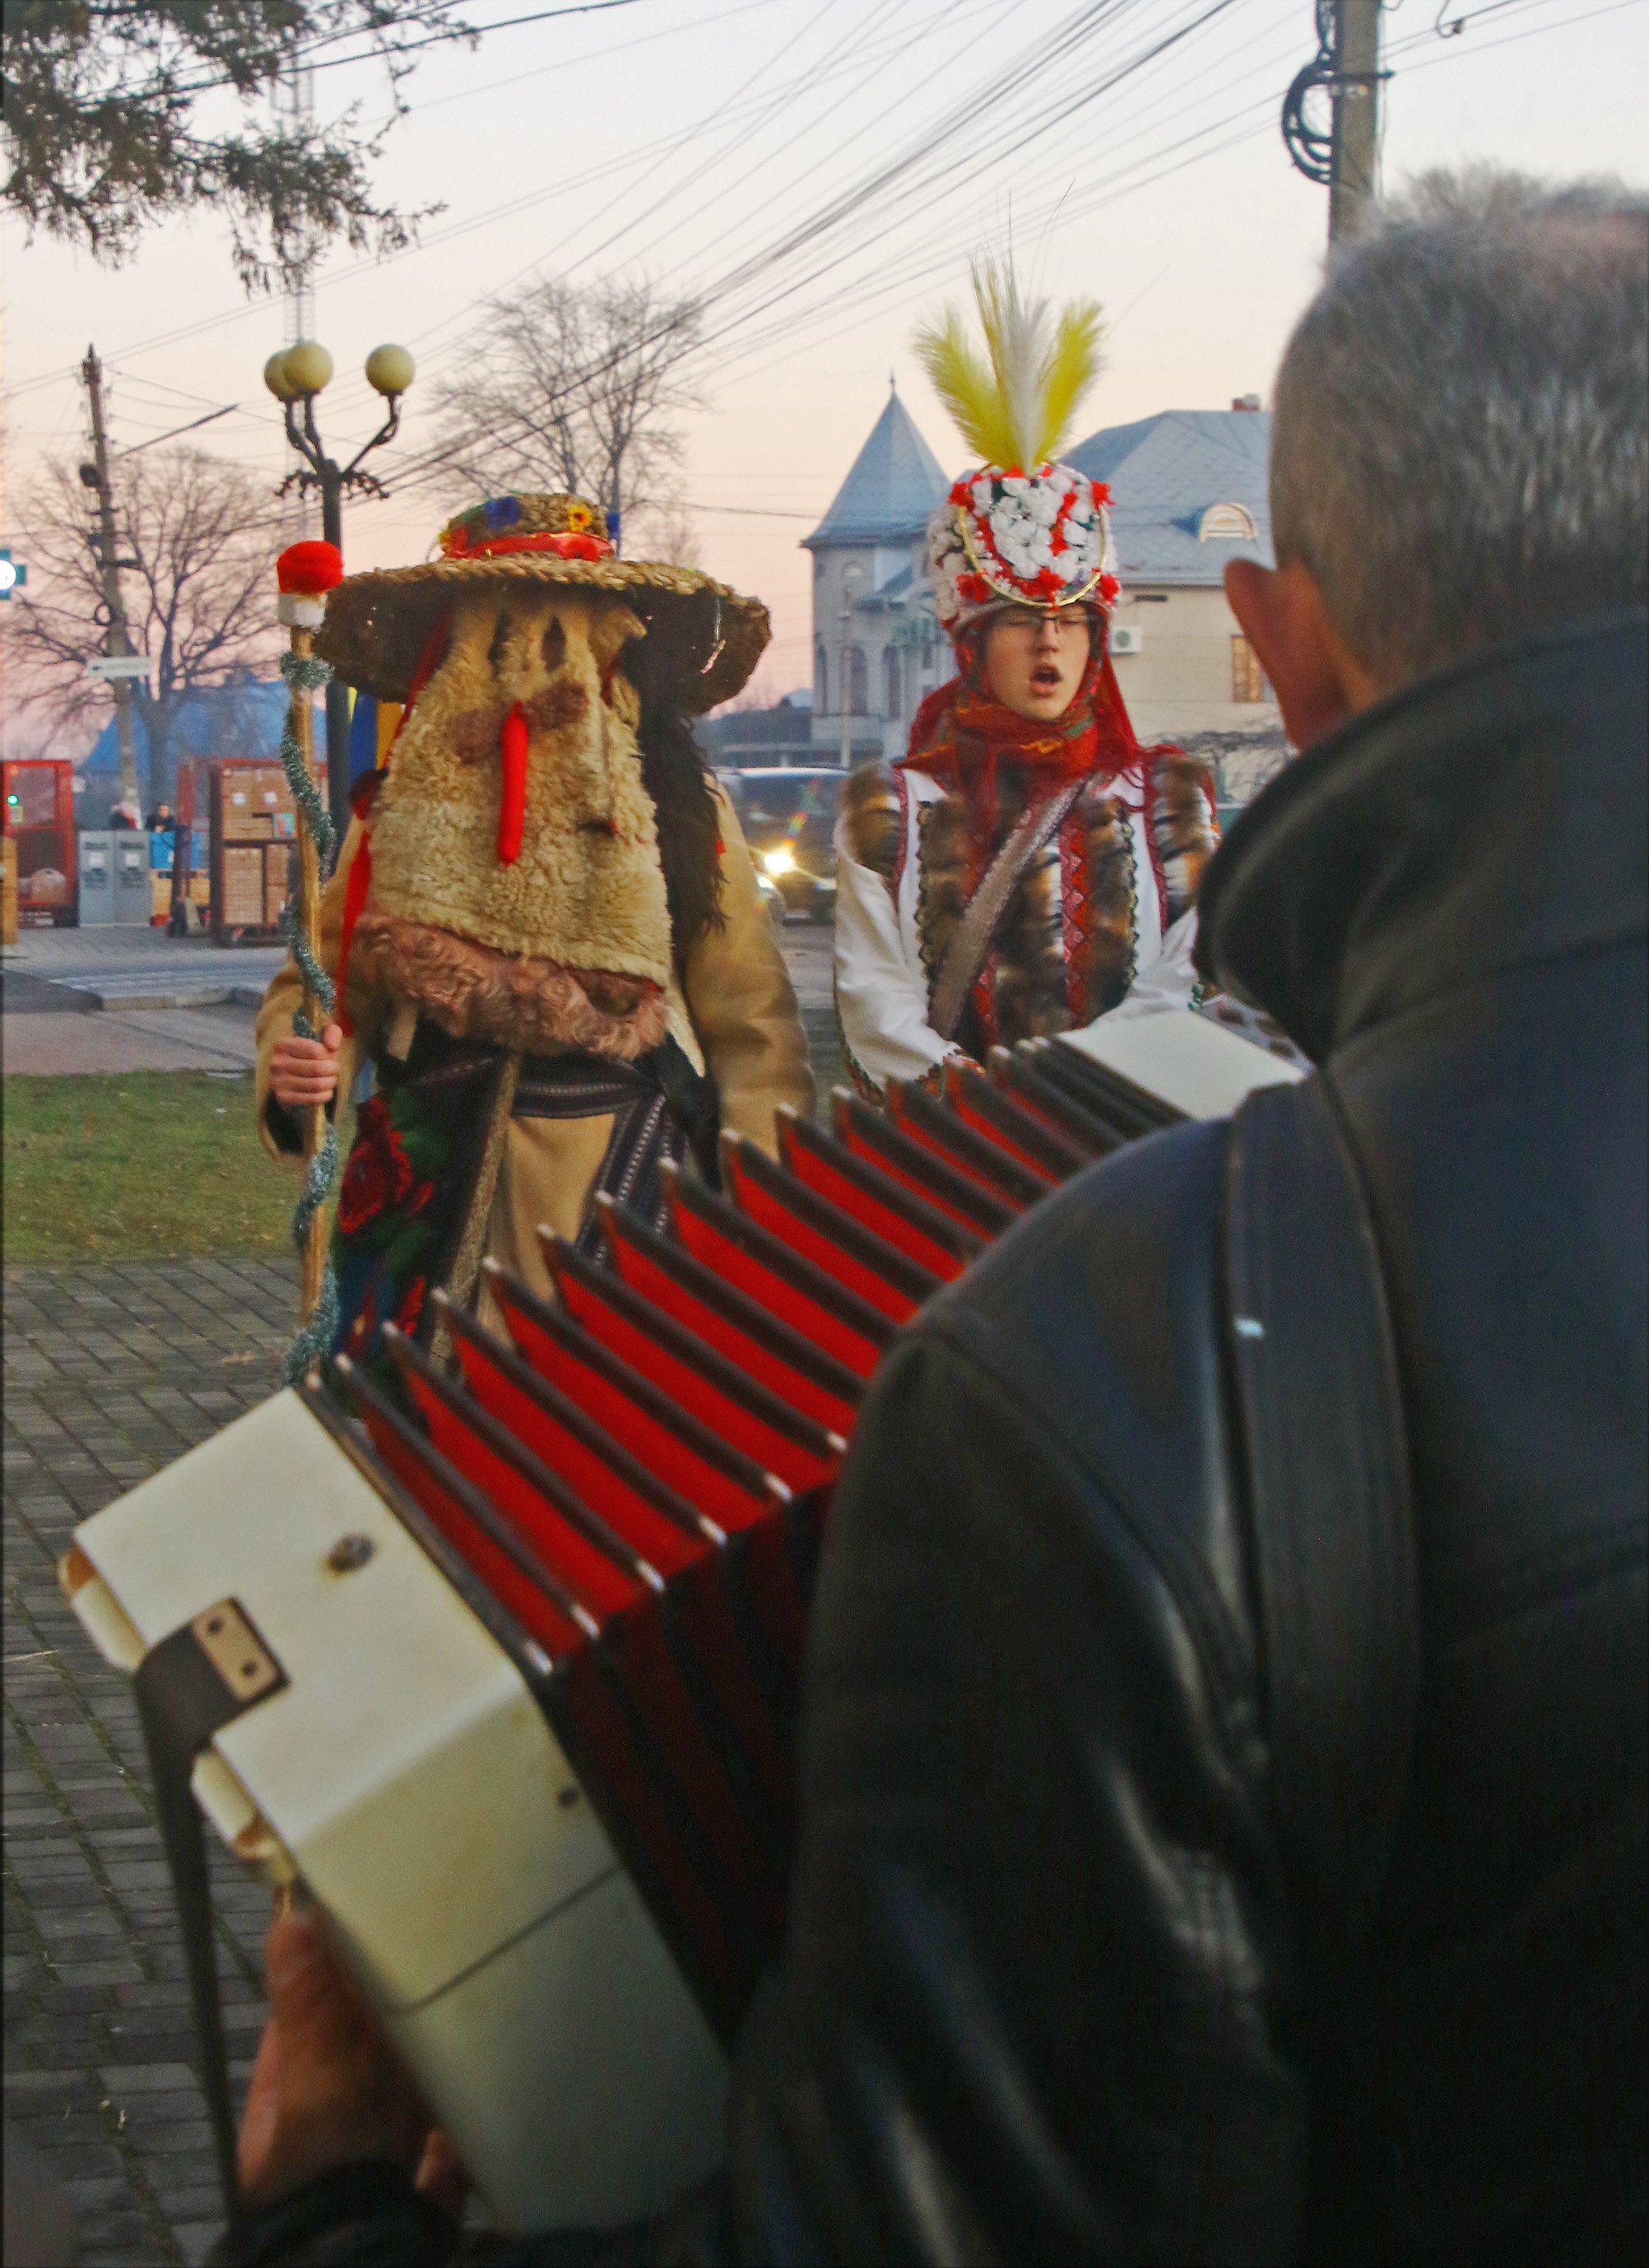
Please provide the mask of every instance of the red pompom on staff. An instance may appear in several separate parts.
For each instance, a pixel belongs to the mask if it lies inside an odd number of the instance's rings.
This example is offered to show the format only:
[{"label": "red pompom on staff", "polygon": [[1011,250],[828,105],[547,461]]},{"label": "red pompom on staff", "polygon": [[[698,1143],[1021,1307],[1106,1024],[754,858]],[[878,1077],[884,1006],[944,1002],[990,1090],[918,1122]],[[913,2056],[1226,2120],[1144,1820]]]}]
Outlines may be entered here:
[{"label": "red pompom on staff", "polygon": [[[277,559],[278,618],[291,631],[291,649],[280,665],[290,688],[289,718],[281,754],[298,812],[298,887],[288,925],[288,942],[305,980],[302,1010],[294,1025],[300,1037],[319,1037],[335,1011],[335,986],[320,961],[320,905],[323,866],[330,862],[335,840],[332,821],[313,777],[313,694],[331,675],[327,665],[313,657],[313,634],[324,619],[325,594],[342,579],[342,560],[336,547],[326,541],[303,541],[289,547]],[[335,1327],[336,1293],[326,1260],[326,1202],[336,1168],[336,1134],[320,1105],[304,1113],[303,1137],[306,1178],[293,1223],[300,1264],[299,1312],[302,1329],[289,1358],[289,1375],[300,1378],[314,1361],[328,1352]]]}]

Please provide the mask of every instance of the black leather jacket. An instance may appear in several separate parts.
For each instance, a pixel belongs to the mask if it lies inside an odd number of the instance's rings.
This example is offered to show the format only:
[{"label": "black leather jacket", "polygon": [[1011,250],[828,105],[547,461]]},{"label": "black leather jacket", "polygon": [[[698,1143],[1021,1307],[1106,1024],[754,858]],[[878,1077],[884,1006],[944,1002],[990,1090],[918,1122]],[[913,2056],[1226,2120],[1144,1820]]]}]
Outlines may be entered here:
[{"label": "black leather jacket", "polygon": [[[723,2256],[750,2262],[1610,2262],[1643,2257],[1645,2205],[1645,625],[1640,616],[1561,630],[1414,686],[1306,754],[1234,826],[1204,887],[1204,964],[1276,1014],[1331,1079],[1366,1182],[1386,1271],[1413,1453],[1423,1653],[1418,1731],[1366,1992],[1327,2064],[1307,2061],[1299,1947],[1269,1804],[1266,1692],[1215,1325],[1224,1123],[1189,1126],[1137,1145],[1051,1197],[902,1336],[880,1370],[835,1510],[816,1608],[806,1744],[804,1822],[788,1960],[759,2003],[739,2060],[726,2185],[695,2221],[585,2250],[571,2238],[487,2251],[497,2261]],[[293,2210],[291,2259],[384,2260],[397,2206]],[[1323,2163],[1322,2130],[1354,2137]]]}]

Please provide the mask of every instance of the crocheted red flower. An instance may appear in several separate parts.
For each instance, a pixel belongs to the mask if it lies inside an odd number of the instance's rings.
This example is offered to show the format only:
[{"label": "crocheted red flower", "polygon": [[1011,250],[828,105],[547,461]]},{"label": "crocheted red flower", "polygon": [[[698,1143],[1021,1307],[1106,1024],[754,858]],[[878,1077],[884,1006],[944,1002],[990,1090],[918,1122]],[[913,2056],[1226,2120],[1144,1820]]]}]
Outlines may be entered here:
[{"label": "crocheted red flower", "polygon": [[373,1096],[357,1113],[357,1136],[342,1178],[337,1211],[337,1226],[345,1235],[355,1235],[387,1209],[401,1207],[414,1193],[415,1174],[400,1137],[391,1123],[387,1101],[381,1096]]},{"label": "crocheted red flower", "polygon": [[427,1278],[421,1274],[412,1281],[403,1295],[394,1319],[395,1327],[409,1336],[416,1335],[424,1303],[427,1289]]}]

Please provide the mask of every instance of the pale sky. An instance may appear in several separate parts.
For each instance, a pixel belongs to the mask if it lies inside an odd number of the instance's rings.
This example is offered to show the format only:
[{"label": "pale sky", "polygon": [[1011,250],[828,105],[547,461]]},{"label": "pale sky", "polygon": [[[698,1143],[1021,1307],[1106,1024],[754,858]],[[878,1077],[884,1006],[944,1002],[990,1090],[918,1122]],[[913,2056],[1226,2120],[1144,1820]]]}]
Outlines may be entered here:
[{"label": "pale sky", "polygon": [[[401,441],[371,460],[394,495],[345,506],[345,556],[354,568],[423,557],[448,499],[409,475],[433,438],[431,379],[461,369],[477,303],[539,276],[649,275],[670,293],[710,294],[696,375],[706,405],[686,417],[683,488],[708,569],[768,601],[777,634],[758,683],[769,697],[809,681],[808,569],[797,543],[821,514],[885,400],[890,372],[936,454],[954,470],[963,452],[909,351],[913,326],[964,291],[969,254],[1008,241],[1045,291],[1098,297],[1109,319],[1108,364],[1078,416],[1078,434],[1169,408],[1218,408],[1270,384],[1289,325],[1311,291],[1326,232],[1326,194],[1292,170],[1277,127],[1282,92],[1315,48],[1311,0],[611,0],[603,9],[490,31],[476,48],[434,47],[405,87],[412,110],[389,134],[376,186],[405,206],[442,202],[416,249],[379,265],[337,253],[318,272],[314,328],[339,368],[319,408],[328,445],[342,458],[368,433],[376,403],[358,372],[373,345],[397,339],[418,357]],[[5,534],[42,451],[80,450],[85,415],[77,368],[90,340],[109,366],[112,441],[129,446],[227,402],[240,406],[189,438],[278,479],[291,462],[261,366],[285,338],[285,303],[244,299],[220,225],[205,215],[151,233],[130,267],[114,271],[4,225]],[[1396,0],[1388,11],[1383,171],[1388,186],[1425,166],[1492,158],[1542,175],[1649,174],[1642,122],[1649,76],[1649,0]],[[315,73],[322,116],[357,100],[369,118],[385,110],[382,69],[362,63]],[[477,24],[536,13],[554,0],[474,0]],[[878,173],[931,143],[913,170],[879,186]],[[938,141],[958,107],[973,102],[968,122]]]}]

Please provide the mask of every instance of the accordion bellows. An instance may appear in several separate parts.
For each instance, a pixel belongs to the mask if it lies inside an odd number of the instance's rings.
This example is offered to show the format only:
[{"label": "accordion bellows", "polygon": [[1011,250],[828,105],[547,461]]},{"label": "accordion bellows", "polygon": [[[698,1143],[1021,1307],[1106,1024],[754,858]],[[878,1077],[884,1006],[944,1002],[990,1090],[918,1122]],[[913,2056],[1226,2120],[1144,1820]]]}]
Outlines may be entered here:
[{"label": "accordion bellows", "polygon": [[895,1085],[885,1112],[839,1090],[828,1129],[782,1113],[779,1160],[728,1137],[720,1192],[676,1174],[666,1233],[609,1204],[603,1265],[546,1236],[556,1302],[492,1270],[500,1336],[448,1306],[452,1368],[392,1335],[394,1396],[341,1363],[339,1389],[286,1392],[82,1526],[63,1571],[77,1612],[105,1654],[148,1680],[172,1656],[214,1703],[193,1780],[198,1802],[247,1859],[308,1885],[502,2228],[614,2225],[660,2207],[720,2160],[727,2048],[783,1933],[792,1822],[791,1756],[808,1604],[832,1487],[880,1352],[924,1301],[1058,1183],[1127,1142],[1299,1071],[1197,1015],[1163,1015],[951,1068],[942,1094]]}]

